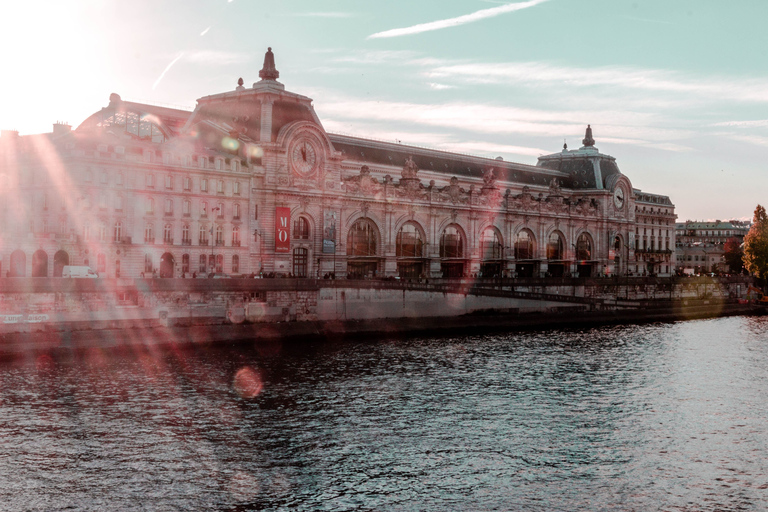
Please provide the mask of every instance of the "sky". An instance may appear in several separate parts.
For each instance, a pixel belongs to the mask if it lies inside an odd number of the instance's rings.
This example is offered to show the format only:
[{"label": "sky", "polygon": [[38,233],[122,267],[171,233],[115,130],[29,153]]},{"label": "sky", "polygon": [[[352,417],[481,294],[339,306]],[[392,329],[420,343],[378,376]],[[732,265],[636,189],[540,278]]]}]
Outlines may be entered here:
[{"label": "sky", "polygon": [[193,110],[197,98],[234,89],[240,76],[248,86],[257,81],[266,49],[272,46],[281,82],[291,91],[313,97],[315,110],[327,131],[514,161],[534,165],[539,155],[580,147],[586,125],[591,124],[599,151],[613,156],[636,189],[671,196],[679,220],[750,219],[757,203],[768,204],[768,35],[764,28],[768,7],[766,0],[526,0],[513,2],[490,0],[389,1],[345,0],[136,0],[0,1],[0,127],[25,134],[50,132],[53,122],[67,122],[74,127],[107,104],[112,91],[129,100]]}]

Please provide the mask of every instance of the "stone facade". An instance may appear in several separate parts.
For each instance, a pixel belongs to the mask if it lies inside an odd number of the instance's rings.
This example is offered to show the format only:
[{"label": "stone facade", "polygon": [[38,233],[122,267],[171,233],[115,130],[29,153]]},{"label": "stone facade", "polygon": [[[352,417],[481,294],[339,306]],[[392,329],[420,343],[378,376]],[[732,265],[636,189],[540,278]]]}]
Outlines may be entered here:
[{"label": "stone facade", "polygon": [[724,260],[725,246],[729,240],[741,245],[751,226],[750,222],[733,220],[729,221],[715,220],[717,221],[688,221],[676,224],[676,254],[679,272],[687,274],[715,273],[732,271]]},{"label": "stone facade", "polygon": [[245,88],[241,79],[235,90],[201,98],[193,112],[128,102],[113,94],[108,105],[73,130],[57,124],[52,134],[22,137],[6,132],[0,139],[0,179],[10,194],[0,209],[2,240],[0,274],[12,276],[60,276],[63,265],[89,265],[103,277],[177,277],[214,272],[233,274],[291,274],[301,277],[395,277],[406,278],[524,276],[670,275],[674,268],[674,206],[667,197],[637,191],[612,158],[598,151],[589,126],[581,148],[540,157],[535,166],[326,133],[309,98],[284,90],[270,49],[259,82]]}]

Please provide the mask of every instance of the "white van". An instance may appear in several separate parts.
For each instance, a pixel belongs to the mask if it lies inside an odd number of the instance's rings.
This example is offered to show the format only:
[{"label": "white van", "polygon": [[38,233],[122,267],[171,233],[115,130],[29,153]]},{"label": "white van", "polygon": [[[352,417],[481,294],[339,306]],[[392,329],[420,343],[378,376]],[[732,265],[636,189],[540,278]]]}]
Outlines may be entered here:
[{"label": "white van", "polygon": [[89,267],[87,266],[64,266],[62,272],[62,277],[67,278],[98,278],[98,274]]}]

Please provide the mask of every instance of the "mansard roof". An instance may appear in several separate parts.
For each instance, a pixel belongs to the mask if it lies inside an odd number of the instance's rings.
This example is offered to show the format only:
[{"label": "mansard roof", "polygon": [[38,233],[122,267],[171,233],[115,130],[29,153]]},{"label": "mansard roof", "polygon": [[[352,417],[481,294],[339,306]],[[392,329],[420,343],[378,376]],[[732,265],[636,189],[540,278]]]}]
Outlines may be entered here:
[{"label": "mansard roof", "polygon": [[[609,155],[603,154],[594,146],[595,142],[592,136],[592,129],[588,124],[582,147],[576,150],[568,150],[566,144],[561,152],[539,157],[537,166],[544,168],[561,171],[569,175],[571,181],[583,188],[608,188],[608,177],[621,174],[615,158]],[[597,184],[597,175],[601,178],[602,182]]]},{"label": "mansard roof", "polygon": [[369,165],[378,165],[384,167],[394,167],[402,169],[408,159],[412,158],[419,170],[444,174],[446,178],[456,176],[482,179],[484,172],[490,169],[494,169],[494,175],[499,181],[529,185],[547,186],[553,178],[557,178],[563,187],[571,187],[566,180],[567,176],[556,170],[550,170],[528,165],[480,157],[367,139],[337,134],[328,134],[335,149],[343,153],[343,160]]}]

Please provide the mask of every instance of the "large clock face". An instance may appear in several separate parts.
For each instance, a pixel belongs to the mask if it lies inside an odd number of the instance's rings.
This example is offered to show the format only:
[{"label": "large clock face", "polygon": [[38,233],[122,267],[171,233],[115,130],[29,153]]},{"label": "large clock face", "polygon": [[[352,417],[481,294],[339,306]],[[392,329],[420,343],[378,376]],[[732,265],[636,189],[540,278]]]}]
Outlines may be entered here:
[{"label": "large clock face", "polygon": [[291,163],[294,170],[299,174],[303,176],[308,176],[314,173],[317,167],[318,161],[317,151],[313,143],[306,139],[300,139],[293,144],[290,154]]},{"label": "large clock face", "polygon": [[617,208],[620,209],[623,207],[624,203],[624,193],[622,188],[617,188],[614,194],[614,202]]}]

